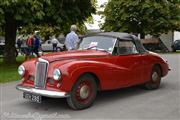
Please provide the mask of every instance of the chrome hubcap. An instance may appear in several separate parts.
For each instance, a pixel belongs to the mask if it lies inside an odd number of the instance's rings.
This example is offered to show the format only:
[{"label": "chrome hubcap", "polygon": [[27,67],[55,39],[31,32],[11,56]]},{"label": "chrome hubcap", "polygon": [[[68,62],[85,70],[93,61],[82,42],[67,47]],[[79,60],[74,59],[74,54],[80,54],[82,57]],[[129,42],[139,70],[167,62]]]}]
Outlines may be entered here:
[{"label": "chrome hubcap", "polygon": [[85,85],[81,87],[80,91],[80,95],[81,99],[85,99],[89,96],[90,90],[88,86],[86,85]]},{"label": "chrome hubcap", "polygon": [[156,72],[155,71],[152,75],[152,79],[154,82],[158,80],[158,73]]}]

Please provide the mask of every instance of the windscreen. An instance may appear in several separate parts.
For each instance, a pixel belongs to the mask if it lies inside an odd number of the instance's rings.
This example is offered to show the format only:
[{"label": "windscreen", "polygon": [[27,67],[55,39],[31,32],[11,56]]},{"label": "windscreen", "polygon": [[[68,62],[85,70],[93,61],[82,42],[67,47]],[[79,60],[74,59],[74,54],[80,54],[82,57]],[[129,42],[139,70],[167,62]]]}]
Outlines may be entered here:
[{"label": "windscreen", "polygon": [[104,50],[110,52],[112,52],[114,46],[116,41],[116,38],[104,36],[89,36],[91,37],[87,37],[83,38],[82,42],[80,43],[79,50],[90,49]]}]

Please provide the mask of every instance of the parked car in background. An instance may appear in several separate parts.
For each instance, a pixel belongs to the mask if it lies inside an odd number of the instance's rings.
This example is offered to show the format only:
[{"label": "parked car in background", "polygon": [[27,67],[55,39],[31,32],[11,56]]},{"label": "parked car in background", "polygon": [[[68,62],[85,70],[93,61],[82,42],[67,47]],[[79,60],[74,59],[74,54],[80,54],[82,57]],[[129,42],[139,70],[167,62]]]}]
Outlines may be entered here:
[{"label": "parked car in background", "polygon": [[5,45],[5,40],[0,40],[0,45]]},{"label": "parked car in background", "polygon": [[[41,44],[41,47],[42,51],[53,51],[53,49],[52,40],[49,40],[45,41],[45,42]],[[57,47],[57,51],[63,51],[64,49],[64,44],[63,44],[58,41]]]},{"label": "parked car in background", "polygon": [[0,55],[4,55],[4,48],[5,44],[4,40],[0,40]]},{"label": "parked car in background", "polygon": [[157,52],[168,52],[169,51],[167,47],[162,41],[160,38],[158,38],[152,37],[154,38],[142,39],[141,38],[141,42],[145,48],[146,49],[150,51]]},{"label": "parked car in background", "polygon": [[171,48],[172,46],[172,51],[175,52],[177,51],[175,50],[180,50],[180,38],[179,40],[175,40],[172,45]]},{"label": "parked car in background", "polygon": [[22,79],[21,83],[16,86],[17,89],[23,91],[24,98],[32,101],[40,103],[41,101],[41,96],[44,96],[52,98],[66,98],[68,104],[71,108],[76,109],[83,109],[87,108],[91,106],[95,100],[98,91],[118,89],[121,88],[130,87],[136,85],[143,85],[145,88],[150,90],[159,88],[161,82],[161,78],[168,74],[169,67],[166,61],[159,56],[158,54],[145,50],[138,38],[134,36],[127,33],[105,32],[107,33],[99,33],[91,35],[88,35],[82,38],[79,49],[76,50],[47,54],[37,59],[25,62],[19,66],[18,71]]}]

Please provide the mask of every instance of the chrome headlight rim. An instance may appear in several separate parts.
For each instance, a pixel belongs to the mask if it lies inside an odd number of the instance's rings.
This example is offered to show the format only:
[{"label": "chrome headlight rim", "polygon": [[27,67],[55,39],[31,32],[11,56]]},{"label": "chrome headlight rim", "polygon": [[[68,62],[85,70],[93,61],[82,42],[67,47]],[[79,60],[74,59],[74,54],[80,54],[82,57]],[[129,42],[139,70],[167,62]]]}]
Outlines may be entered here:
[{"label": "chrome headlight rim", "polygon": [[57,81],[61,79],[61,71],[58,69],[54,69],[53,74],[53,79]]},{"label": "chrome headlight rim", "polygon": [[22,65],[21,64],[18,68],[18,72],[21,77],[23,77],[25,74],[25,67]]}]

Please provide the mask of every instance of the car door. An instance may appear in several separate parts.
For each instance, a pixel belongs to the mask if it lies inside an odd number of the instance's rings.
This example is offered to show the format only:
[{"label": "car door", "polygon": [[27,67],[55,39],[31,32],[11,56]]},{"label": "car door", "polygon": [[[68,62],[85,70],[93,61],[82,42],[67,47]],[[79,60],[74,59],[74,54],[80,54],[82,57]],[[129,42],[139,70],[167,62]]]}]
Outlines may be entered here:
[{"label": "car door", "polygon": [[180,40],[177,40],[176,44],[175,42],[176,46],[176,50],[180,50]]},{"label": "car door", "polygon": [[118,67],[115,69],[114,70],[114,74],[116,77],[116,87],[122,87],[134,85],[142,81],[142,70],[143,72],[142,66],[141,68],[143,62],[142,61],[142,57],[139,53],[136,46],[134,42],[129,40],[118,40],[115,46],[116,52],[112,53],[115,55],[114,58],[115,59],[116,59],[115,65]]}]

